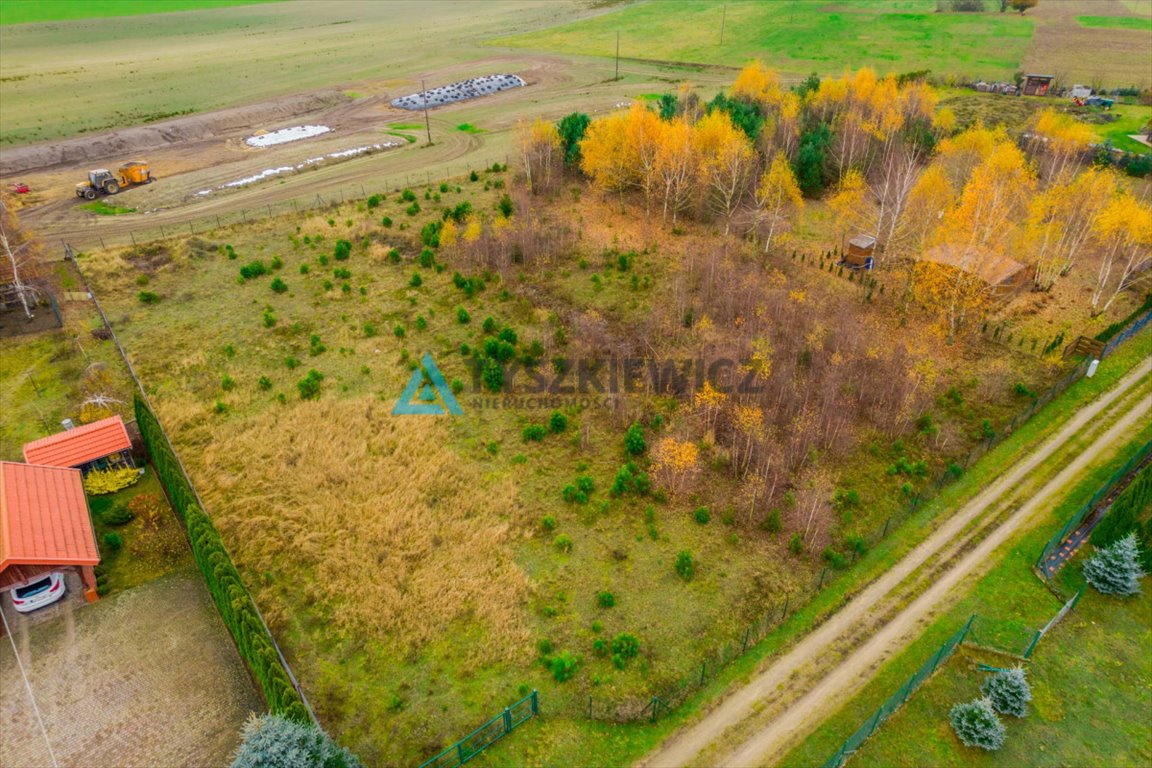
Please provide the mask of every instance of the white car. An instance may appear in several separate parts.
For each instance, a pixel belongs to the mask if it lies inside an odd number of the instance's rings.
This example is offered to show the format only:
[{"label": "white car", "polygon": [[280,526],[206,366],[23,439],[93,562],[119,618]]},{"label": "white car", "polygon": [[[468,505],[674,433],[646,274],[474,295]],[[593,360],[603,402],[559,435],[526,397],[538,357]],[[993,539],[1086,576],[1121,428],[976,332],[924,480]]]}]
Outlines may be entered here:
[{"label": "white car", "polygon": [[27,613],[55,602],[64,596],[66,590],[62,573],[54,572],[48,575],[24,584],[12,590],[12,599],[15,610],[22,613]]}]

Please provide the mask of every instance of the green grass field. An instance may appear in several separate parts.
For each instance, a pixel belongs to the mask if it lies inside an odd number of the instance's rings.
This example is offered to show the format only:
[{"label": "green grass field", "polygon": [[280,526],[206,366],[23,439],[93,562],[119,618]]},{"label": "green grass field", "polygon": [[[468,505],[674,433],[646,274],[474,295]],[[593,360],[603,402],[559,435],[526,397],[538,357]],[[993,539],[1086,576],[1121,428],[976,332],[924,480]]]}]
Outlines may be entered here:
[{"label": "green grass field", "polygon": [[737,66],[756,56],[785,72],[797,75],[813,71],[836,76],[847,66],[871,66],[882,72],[904,72],[927,69],[940,73],[968,74],[986,79],[1009,76],[1020,64],[1033,32],[1033,19],[1015,14],[936,14],[933,0],[871,0],[849,3],[831,3],[821,0],[763,3],[728,3],[724,25],[724,44],[720,44],[722,5],[704,0],[674,0],[629,5],[597,17],[532,33],[499,38],[493,43],[539,50],[612,57],[619,30],[622,57]]},{"label": "green grass field", "polygon": [[1152,31],[1152,18],[1121,17],[1111,16],[1078,16],[1077,20],[1083,26],[1091,28],[1126,29],[1142,31]]},{"label": "green grass field", "polygon": [[5,0],[0,6],[0,25],[5,25],[65,21],[94,18],[131,16],[200,10],[210,10],[234,6],[278,2],[283,0],[56,0],[50,3],[43,0]]},{"label": "green grass field", "polygon": [[[946,713],[952,704],[976,697],[983,674],[975,671],[976,662],[1007,667],[1019,662],[1000,654],[972,648],[962,649],[852,757],[852,765],[893,767],[929,764],[936,766],[1099,765],[1132,766],[1146,764],[1151,754],[1146,725],[1129,713],[1148,710],[1152,672],[1145,661],[1152,646],[1152,601],[1147,594],[1129,601],[1106,597],[1089,590],[1076,608],[1055,631],[1040,641],[1028,666],[1035,699],[1029,718],[1019,721],[1009,718],[1006,748],[991,754],[962,747],[951,732]],[[1022,654],[1032,634],[1055,614],[1061,604],[1032,573],[1031,567],[1048,538],[1152,435],[1152,428],[1145,427],[1140,436],[1110,458],[1101,462],[1047,514],[1044,523],[1021,534],[1009,544],[1003,561],[976,583],[965,597],[931,624],[919,639],[888,663],[864,689],[785,758],[783,765],[796,766],[820,764],[972,614],[979,616],[973,626],[979,644]],[[1066,566],[1058,581],[1069,595],[1083,584],[1078,561]]]}]

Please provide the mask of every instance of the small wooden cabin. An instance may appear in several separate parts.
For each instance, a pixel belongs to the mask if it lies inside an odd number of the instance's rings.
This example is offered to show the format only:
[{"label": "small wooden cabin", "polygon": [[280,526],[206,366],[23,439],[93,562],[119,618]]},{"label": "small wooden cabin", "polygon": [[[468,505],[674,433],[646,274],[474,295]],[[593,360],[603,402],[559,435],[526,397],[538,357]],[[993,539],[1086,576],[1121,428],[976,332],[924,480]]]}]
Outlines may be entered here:
[{"label": "small wooden cabin", "polygon": [[841,263],[851,269],[861,269],[872,270],[874,263],[874,253],[876,246],[876,237],[869,235],[857,235],[848,241],[848,249]]},{"label": "small wooden cabin", "polygon": [[922,260],[961,270],[976,275],[988,285],[992,296],[998,298],[1006,298],[1027,286],[1033,275],[1033,269],[1007,256],[998,255],[986,250],[978,249],[974,252],[949,245],[942,245],[923,253]]},{"label": "small wooden cabin", "polygon": [[1046,96],[1055,76],[1049,75],[1025,74],[1023,79],[1022,90],[1023,95]]}]

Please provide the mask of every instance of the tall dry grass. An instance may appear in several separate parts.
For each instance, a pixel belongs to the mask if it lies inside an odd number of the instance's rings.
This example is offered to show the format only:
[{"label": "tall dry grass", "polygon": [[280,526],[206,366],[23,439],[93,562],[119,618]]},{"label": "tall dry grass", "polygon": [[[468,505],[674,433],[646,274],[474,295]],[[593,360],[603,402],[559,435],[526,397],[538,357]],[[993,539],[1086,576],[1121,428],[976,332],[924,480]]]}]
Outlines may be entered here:
[{"label": "tall dry grass", "polygon": [[407,654],[456,627],[478,624],[491,643],[470,644],[466,651],[476,661],[517,656],[526,648],[525,608],[530,582],[514,561],[510,538],[517,527],[518,506],[515,485],[505,478],[492,478],[448,449],[449,428],[442,420],[428,417],[392,417],[388,406],[367,398],[294,403],[244,419],[204,421],[202,406],[176,397],[165,402],[164,417],[175,433],[202,447],[181,450],[223,536],[273,623],[301,614],[298,608],[309,605],[308,615],[328,622],[335,639],[382,643]]}]

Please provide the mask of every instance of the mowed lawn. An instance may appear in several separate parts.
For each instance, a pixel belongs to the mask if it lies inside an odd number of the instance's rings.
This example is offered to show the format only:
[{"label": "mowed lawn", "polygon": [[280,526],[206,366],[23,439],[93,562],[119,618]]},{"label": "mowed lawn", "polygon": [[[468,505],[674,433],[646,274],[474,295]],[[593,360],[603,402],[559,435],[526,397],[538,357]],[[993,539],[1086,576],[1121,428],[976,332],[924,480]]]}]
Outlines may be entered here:
[{"label": "mowed lawn", "polygon": [[129,16],[221,8],[231,6],[278,2],[283,0],[56,0],[52,2],[41,0],[6,0],[0,7],[0,25],[4,25],[73,20],[91,18]]},{"label": "mowed lawn", "polygon": [[[1015,14],[936,14],[933,0],[862,0],[858,2],[830,3],[825,0],[798,0],[794,2],[731,2],[726,5],[705,0],[666,0],[626,6],[598,17],[527,34],[498,38],[497,44],[567,53],[606,56],[614,56],[617,30],[623,57],[737,66],[756,56],[787,73],[839,74],[846,66],[870,66],[879,70],[904,72],[924,69],[987,78],[1008,77],[1016,70],[1028,47],[1033,32],[1033,19]],[[720,40],[722,21],[724,28],[723,45]]]}]

